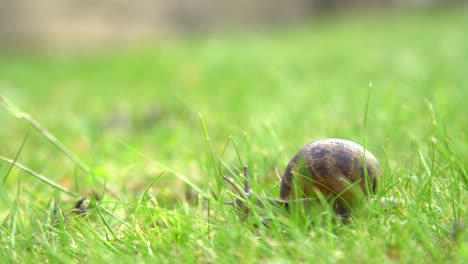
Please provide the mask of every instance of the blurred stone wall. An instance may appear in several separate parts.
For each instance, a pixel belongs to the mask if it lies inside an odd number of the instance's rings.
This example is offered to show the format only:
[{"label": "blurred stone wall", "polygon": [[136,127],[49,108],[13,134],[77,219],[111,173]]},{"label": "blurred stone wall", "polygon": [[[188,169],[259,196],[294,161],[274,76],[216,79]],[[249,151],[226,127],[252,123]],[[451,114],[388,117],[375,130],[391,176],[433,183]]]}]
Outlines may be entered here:
[{"label": "blurred stone wall", "polygon": [[307,18],[315,14],[340,8],[359,7],[386,7],[398,5],[417,5],[454,2],[456,0],[254,0],[239,0],[233,1],[211,0],[71,0],[0,0],[0,45],[4,47],[16,47],[36,45],[55,46],[65,45],[82,46],[94,45],[103,42],[114,42],[118,40],[121,44],[135,39],[148,38],[156,38],[178,33],[207,31],[221,28],[225,26],[251,26],[279,24]]}]

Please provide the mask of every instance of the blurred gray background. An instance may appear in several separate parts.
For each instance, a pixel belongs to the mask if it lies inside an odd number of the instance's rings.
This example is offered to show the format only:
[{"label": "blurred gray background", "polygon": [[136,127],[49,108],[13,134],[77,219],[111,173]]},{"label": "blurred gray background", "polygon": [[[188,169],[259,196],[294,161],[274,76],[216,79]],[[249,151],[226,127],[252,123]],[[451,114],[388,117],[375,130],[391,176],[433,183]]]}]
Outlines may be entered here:
[{"label": "blurred gray background", "polygon": [[277,0],[243,0],[231,1],[209,0],[98,0],[0,0],[0,44],[2,48],[9,48],[45,46],[49,47],[62,46],[89,47],[106,43],[114,43],[124,44],[147,38],[152,39],[184,34],[207,32],[228,28],[239,28],[266,27],[298,22],[331,12],[362,8],[373,9],[420,8],[464,2],[460,0]]}]

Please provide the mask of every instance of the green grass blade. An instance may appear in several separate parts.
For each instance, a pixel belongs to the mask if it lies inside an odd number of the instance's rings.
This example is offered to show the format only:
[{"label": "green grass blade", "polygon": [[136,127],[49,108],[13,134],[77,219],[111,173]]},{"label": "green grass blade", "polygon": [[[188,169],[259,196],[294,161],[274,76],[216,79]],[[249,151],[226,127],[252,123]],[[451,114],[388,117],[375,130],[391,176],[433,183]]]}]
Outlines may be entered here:
[{"label": "green grass blade", "polygon": [[27,140],[29,134],[26,134],[20,147],[13,161],[13,163],[10,163],[10,166],[5,176],[2,181],[2,185],[5,184],[6,181],[13,168],[19,157],[24,147]]},{"label": "green grass blade", "polygon": [[0,96],[0,106],[2,107],[18,119],[22,119],[29,123],[29,124],[41,134],[77,165],[86,173],[88,173],[91,171],[89,166],[84,163],[79,157],[70,150],[59,140],[50,132],[46,129],[38,122],[31,116],[27,113],[23,112],[18,108],[4,96]]},{"label": "green grass blade", "polygon": [[7,162],[11,164],[34,177],[47,184],[65,193],[74,197],[78,197],[78,195],[55,182],[42,175],[23,165],[10,159],[0,156],[0,160]]}]

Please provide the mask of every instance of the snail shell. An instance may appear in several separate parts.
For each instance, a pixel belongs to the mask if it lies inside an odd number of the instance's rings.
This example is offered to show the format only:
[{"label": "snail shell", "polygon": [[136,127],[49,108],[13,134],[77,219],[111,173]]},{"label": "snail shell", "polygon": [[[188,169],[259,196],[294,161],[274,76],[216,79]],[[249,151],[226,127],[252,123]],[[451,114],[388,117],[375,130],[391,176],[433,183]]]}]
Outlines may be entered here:
[{"label": "snail shell", "polygon": [[377,185],[377,179],[381,174],[381,168],[375,156],[360,145],[351,141],[340,139],[324,139],[305,145],[292,159],[288,164],[284,172],[281,182],[279,199],[286,202],[296,199],[315,197],[320,193],[325,197],[336,197],[334,206],[335,210],[340,216],[347,217],[350,209],[359,197],[358,192],[366,194],[371,194],[375,193]]}]

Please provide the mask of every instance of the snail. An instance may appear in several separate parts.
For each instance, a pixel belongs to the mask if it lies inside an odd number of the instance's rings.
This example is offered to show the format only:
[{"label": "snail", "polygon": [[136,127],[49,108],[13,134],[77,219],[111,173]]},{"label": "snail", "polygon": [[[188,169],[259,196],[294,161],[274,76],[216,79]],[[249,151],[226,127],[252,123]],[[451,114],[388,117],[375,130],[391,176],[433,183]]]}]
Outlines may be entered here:
[{"label": "snail", "polygon": [[[351,210],[361,197],[365,197],[376,192],[378,178],[381,176],[381,168],[375,156],[360,145],[352,141],[340,139],[323,139],[308,144],[298,151],[287,165],[280,182],[280,193],[278,199],[268,199],[273,202],[283,204],[287,207],[293,202],[310,198],[316,198],[320,195],[329,198],[333,201],[333,209],[340,217],[346,219],[350,217]],[[248,199],[251,196],[250,187],[247,182],[247,167],[244,167],[244,172],[245,180],[243,196]],[[250,210],[241,199],[236,199],[234,203],[246,213]],[[225,180],[229,181],[226,177]]]}]

